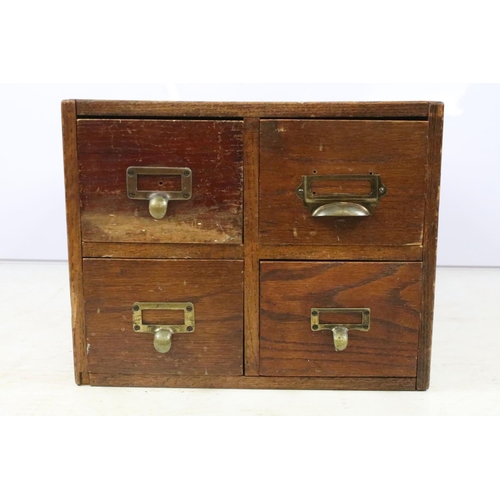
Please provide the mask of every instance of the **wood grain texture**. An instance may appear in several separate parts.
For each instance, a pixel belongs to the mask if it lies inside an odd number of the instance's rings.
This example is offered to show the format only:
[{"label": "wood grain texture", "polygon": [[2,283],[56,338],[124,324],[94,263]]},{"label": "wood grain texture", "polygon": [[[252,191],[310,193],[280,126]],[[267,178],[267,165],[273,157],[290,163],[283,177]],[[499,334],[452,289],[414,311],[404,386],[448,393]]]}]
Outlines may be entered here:
[{"label": "wood grain texture", "polygon": [[434,304],[438,226],[438,219],[440,184],[444,107],[443,103],[432,103],[429,110],[429,132],[428,165],[426,180],[426,197],[425,216],[423,270],[422,326],[418,349],[417,382],[416,390],[427,390],[430,382],[430,369]]},{"label": "wood grain texture", "polygon": [[[177,120],[93,120],[78,120],[78,153],[80,173],[80,188],[82,212],[82,241],[107,242],[155,243],[215,243],[242,244],[243,138],[243,123],[239,121]],[[166,217],[157,221],[149,215],[148,201],[129,199],[126,190],[126,169],[131,166],[187,167],[192,169],[192,199],[170,201]]]},{"label": "wood grain texture", "polygon": [[415,378],[345,378],[295,377],[253,377],[249,376],[235,377],[194,377],[151,375],[99,374],[90,374],[90,385],[102,386],[143,387],[208,388],[241,389],[281,389],[304,390],[391,390],[400,391],[415,390]]},{"label": "wood grain texture", "polygon": [[276,103],[268,102],[181,102],[159,101],[111,101],[77,100],[77,116],[156,117],[230,117],[270,117],[345,118],[414,118],[427,119],[429,108],[429,102],[311,102],[307,103],[295,102],[280,102]]},{"label": "wood grain texture", "polygon": [[[85,310],[87,337],[87,353],[89,370],[93,373],[111,373],[181,375],[241,375],[243,371],[243,261],[169,260],[142,260],[84,259]],[[192,333],[174,334],[171,351],[161,354],[154,349],[152,334],[135,332],[132,327],[132,307],[135,302],[193,302],[195,318],[195,329]]]},{"label": "wood grain texture", "polygon": [[[422,267],[420,263],[330,262],[266,262],[261,262],[260,374],[270,376],[399,377],[416,377],[417,350],[420,322]],[[354,330],[349,333],[349,341],[346,351],[336,352],[333,343],[332,332],[327,330],[312,331],[310,321],[312,307],[323,308],[371,308],[370,330],[366,332]]]},{"label": "wood grain texture", "polygon": [[68,244],[68,258],[70,282],[70,291],[72,318],[73,348],[75,376],[75,380],[78,385],[89,383],[85,353],[84,318],[84,298],[82,276],[82,258],[79,197],[79,187],[77,157],[76,112],[75,101],[62,101],[62,124],[64,159],[64,170],[66,201],[66,209]]},{"label": "wood grain texture", "polygon": [[244,206],[244,238],[245,260],[245,306],[244,310],[245,320],[245,375],[258,375],[259,371],[259,264],[258,241],[258,191],[259,179],[258,175],[259,155],[259,120],[254,118],[246,118],[245,122],[244,155],[244,173],[245,177],[244,186],[245,199]]},{"label": "wood grain texture", "polygon": [[[179,259],[183,258],[198,259],[223,259],[238,260],[244,258],[244,245],[179,244],[150,244],[114,243],[82,242],[83,257],[130,258],[148,258],[157,259],[170,258]],[[422,261],[423,246],[388,247],[338,246],[321,246],[307,247],[306,253],[303,246],[257,246],[257,260],[347,260],[390,261]],[[245,249],[249,251],[248,237],[246,237]],[[257,217],[253,217],[256,222]]]},{"label": "wood grain texture", "polygon": [[200,244],[146,244],[124,243],[107,243],[83,242],[82,246],[83,250],[83,257],[130,258],[164,259],[165,258],[180,259],[184,258],[189,259],[223,259],[238,260],[243,259],[244,255],[243,245],[222,245]]},{"label": "wood grain texture", "polygon": [[[425,195],[425,174],[427,159],[428,122],[405,121],[327,120],[262,120],[261,125],[260,187],[260,238],[262,244],[287,245],[360,245],[395,246],[422,245]],[[333,175],[337,174],[366,175],[379,173],[387,191],[372,215],[365,217],[313,217],[296,194],[296,188],[301,184],[303,175]]]},{"label": "wood grain texture", "polygon": [[[190,387],[282,389],[426,390],[429,384],[443,112],[442,103],[211,103],[112,101],[64,101],[62,109],[75,371],[77,384],[149,387]],[[303,175],[312,175],[321,173],[380,173],[388,192],[372,216],[357,220],[335,219],[333,234],[329,218],[313,218],[294,193]],[[126,195],[125,169],[129,166],[153,165],[192,168],[195,211],[183,202],[172,202],[165,220],[152,221],[145,201],[130,200]],[[152,335],[132,331],[131,303],[150,300],[163,292],[170,297],[158,300],[193,301],[196,312],[196,332],[174,336],[172,350],[166,356],[154,351]],[[369,332],[351,331],[347,351],[334,352],[331,331],[310,331],[310,300],[318,307],[371,307],[373,324]],[[156,178],[141,178],[142,185],[156,183]],[[190,299],[183,295],[183,288],[190,288]]]},{"label": "wood grain texture", "polygon": [[380,247],[374,246],[306,246],[265,246],[263,245],[259,247],[259,258],[262,260],[340,260],[344,261],[355,260],[378,261],[422,261],[423,246],[405,246],[401,247],[393,246]]}]

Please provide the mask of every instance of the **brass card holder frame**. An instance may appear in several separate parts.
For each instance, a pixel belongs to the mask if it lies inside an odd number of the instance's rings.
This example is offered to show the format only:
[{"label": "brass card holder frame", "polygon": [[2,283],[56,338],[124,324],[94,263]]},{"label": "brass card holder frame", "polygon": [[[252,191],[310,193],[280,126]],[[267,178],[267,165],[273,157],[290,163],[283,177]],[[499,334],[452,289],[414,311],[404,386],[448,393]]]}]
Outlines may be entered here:
[{"label": "brass card holder frame", "polygon": [[[387,188],[383,184],[379,174],[373,174],[369,175],[320,175],[302,176],[302,183],[297,187],[296,192],[297,196],[302,200],[304,205],[309,209],[313,217],[333,216],[336,217],[367,216],[372,215],[375,208],[378,204],[381,197],[387,193]],[[324,181],[368,181],[370,184],[370,192],[365,195],[360,195],[345,193],[315,194],[312,185],[313,182]]]},{"label": "brass card holder frame", "polygon": [[[332,331],[333,337],[333,343],[336,350],[341,351],[345,350],[348,344],[348,334],[349,330],[370,331],[370,315],[371,313],[369,308],[311,308],[311,331],[329,330]],[[320,315],[322,312],[327,313],[347,313],[345,314],[357,313],[361,313],[361,323],[320,323]]]},{"label": "brass card holder frame", "polygon": [[[162,219],[167,212],[169,202],[175,200],[190,200],[192,196],[192,171],[188,168],[150,166],[143,167],[135,166],[127,168],[127,192],[128,198],[136,200],[149,200],[149,211],[151,216],[156,219]],[[174,176],[181,176],[181,187],[180,191],[146,191],[138,190],[137,184],[139,175]]]},{"label": "brass card holder frame", "polygon": [[[132,307],[133,315],[133,328],[135,332],[142,333],[149,333],[154,335],[154,347],[158,352],[163,353],[170,351],[172,343],[172,334],[189,333],[194,332],[195,328],[195,316],[194,305],[190,302],[135,302]],[[184,310],[184,323],[175,325],[143,324],[142,313],[145,310]]]}]

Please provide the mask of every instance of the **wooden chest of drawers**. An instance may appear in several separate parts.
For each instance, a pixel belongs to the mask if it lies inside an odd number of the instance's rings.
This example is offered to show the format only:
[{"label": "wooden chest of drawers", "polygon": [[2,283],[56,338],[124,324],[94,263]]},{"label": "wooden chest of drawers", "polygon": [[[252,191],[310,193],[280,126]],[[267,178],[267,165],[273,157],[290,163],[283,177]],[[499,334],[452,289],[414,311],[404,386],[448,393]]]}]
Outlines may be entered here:
[{"label": "wooden chest of drawers", "polygon": [[75,370],[77,384],[130,386],[337,389],[422,390],[428,389],[434,293],[443,104],[428,102],[388,103],[212,103],[64,101],[62,107]]}]

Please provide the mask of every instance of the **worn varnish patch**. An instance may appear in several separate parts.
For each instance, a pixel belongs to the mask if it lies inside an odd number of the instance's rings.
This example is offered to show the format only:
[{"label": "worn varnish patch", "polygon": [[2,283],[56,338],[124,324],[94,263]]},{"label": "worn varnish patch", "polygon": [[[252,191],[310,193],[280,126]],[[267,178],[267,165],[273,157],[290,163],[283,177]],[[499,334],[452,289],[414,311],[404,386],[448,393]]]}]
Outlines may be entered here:
[{"label": "worn varnish patch", "polygon": [[[77,122],[82,234],[83,241],[90,242],[178,243],[240,244],[242,239],[243,143],[243,121],[189,120],[148,120],[84,119]],[[170,201],[165,219],[154,220],[149,213],[147,200],[128,199],[126,188],[126,169],[132,166],[187,167],[192,170],[193,182],[191,200]]]}]

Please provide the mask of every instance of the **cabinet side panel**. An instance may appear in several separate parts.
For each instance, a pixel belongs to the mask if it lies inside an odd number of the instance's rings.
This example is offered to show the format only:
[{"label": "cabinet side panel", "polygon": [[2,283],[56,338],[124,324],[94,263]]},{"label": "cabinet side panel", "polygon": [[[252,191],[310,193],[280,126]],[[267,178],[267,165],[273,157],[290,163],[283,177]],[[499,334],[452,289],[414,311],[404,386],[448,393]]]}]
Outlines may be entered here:
[{"label": "cabinet side panel", "polygon": [[70,291],[72,315],[73,346],[74,354],[75,380],[77,384],[89,384],[89,379],[87,369],[85,352],[83,281],[80,213],[77,153],[76,120],[76,105],[74,100],[62,101],[62,120],[66,201],[69,273],[70,277]]},{"label": "cabinet side panel", "polygon": [[439,199],[442,145],[444,107],[443,103],[431,103],[429,110],[429,138],[428,163],[426,181],[426,194],[423,263],[423,289],[422,322],[418,350],[417,375],[416,390],[426,390],[429,386],[434,304],[438,224]]}]

